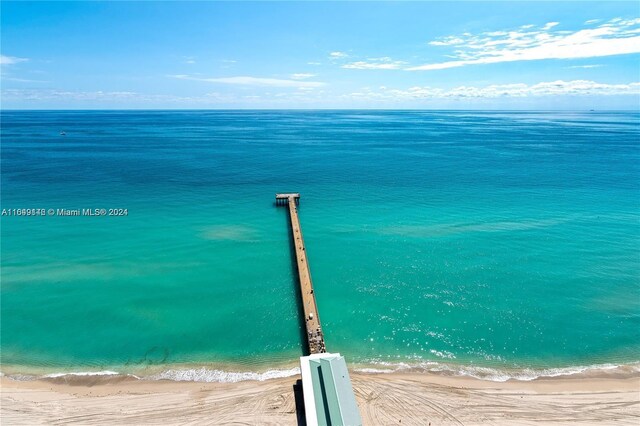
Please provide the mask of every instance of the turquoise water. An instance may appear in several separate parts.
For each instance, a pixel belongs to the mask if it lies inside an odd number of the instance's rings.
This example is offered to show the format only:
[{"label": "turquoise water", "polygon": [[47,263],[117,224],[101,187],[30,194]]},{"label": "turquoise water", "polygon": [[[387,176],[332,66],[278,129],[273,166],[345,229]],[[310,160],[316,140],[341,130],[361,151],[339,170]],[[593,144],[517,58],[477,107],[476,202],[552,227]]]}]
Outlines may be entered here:
[{"label": "turquoise water", "polygon": [[274,207],[274,192],[301,192],[300,214],[328,350],[346,355],[350,363],[366,365],[409,364],[487,367],[507,371],[640,362],[640,114],[633,112],[479,112],[339,111],[31,112],[3,111],[2,116],[2,208],[80,209],[85,208],[127,208],[127,216],[76,217],[46,216],[2,216],[1,341],[3,372],[119,370],[136,373],[189,367],[251,372],[293,366],[303,351],[286,209]]}]

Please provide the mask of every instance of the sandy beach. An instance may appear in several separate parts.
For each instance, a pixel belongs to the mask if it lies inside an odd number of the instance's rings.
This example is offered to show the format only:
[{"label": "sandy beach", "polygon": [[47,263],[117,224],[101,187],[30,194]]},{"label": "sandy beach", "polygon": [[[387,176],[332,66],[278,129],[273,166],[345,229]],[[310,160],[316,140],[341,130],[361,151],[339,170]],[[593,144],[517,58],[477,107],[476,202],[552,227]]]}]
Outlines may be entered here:
[{"label": "sandy beach", "polygon": [[[504,425],[525,424],[640,425],[640,377],[622,378],[595,378],[573,377],[542,379],[531,381],[490,382],[470,378],[437,376],[430,374],[400,373],[378,374],[351,373],[360,412],[366,425],[468,425],[481,424]],[[34,381],[16,381],[2,377],[2,425],[26,425],[107,424],[130,425],[136,424],[191,425],[199,424],[298,425],[294,387],[299,376],[262,381],[245,381],[234,383],[211,383],[137,380],[132,378],[66,377]]]}]

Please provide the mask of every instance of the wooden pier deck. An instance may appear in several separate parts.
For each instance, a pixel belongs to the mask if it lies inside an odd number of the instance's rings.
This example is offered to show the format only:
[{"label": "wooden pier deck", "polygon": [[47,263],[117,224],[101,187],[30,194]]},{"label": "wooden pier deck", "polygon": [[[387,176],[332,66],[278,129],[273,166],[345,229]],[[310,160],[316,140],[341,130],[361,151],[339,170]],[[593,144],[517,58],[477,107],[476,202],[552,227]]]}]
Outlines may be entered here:
[{"label": "wooden pier deck", "polygon": [[300,288],[302,297],[309,350],[311,354],[325,353],[326,349],[313,287],[301,228],[298,216],[297,207],[299,203],[300,193],[287,193],[285,194],[276,194],[276,205],[288,205],[294,246],[295,246],[296,257]]}]

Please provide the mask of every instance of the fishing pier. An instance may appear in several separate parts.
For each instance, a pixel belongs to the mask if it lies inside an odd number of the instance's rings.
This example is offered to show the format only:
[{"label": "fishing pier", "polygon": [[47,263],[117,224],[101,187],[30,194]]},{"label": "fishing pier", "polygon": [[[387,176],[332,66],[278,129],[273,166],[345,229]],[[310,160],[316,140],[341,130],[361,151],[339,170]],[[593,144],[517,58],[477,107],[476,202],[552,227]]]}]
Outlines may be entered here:
[{"label": "fishing pier", "polygon": [[302,231],[298,215],[298,209],[300,198],[300,193],[277,193],[276,198],[276,206],[288,206],[292,237],[292,241],[294,246],[301,294],[301,302],[303,307],[309,355],[300,357],[300,364],[303,392],[305,417],[307,426],[357,426],[363,424],[360,416],[350,380],[345,358],[338,353],[327,353],[314,292]]},{"label": "fishing pier", "polygon": [[289,214],[295,252],[303,307],[305,318],[309,354],[325,353],[326,349],[313,287],[301,228],[298,216],[297,208],[299,204],[300,193],[284,193],[282,194],[276,194],[276,205],[287,205],[289,209]]}]

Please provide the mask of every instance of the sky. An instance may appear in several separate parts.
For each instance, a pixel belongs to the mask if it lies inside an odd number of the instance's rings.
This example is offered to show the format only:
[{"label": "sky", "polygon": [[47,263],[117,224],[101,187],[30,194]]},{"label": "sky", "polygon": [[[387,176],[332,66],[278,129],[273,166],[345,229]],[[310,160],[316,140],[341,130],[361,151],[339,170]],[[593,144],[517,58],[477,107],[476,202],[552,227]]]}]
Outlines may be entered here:
[{"label": "sky", "polygon": [[0,100],[2,109],[313,109],[336,108],[425,109],[640,109],[640,2],[479,2],[72,2],[0,2]]}]

